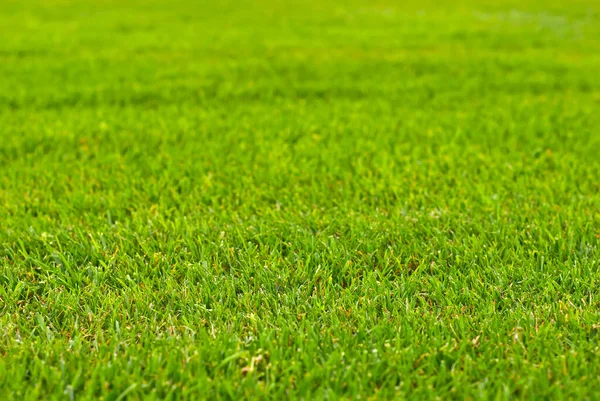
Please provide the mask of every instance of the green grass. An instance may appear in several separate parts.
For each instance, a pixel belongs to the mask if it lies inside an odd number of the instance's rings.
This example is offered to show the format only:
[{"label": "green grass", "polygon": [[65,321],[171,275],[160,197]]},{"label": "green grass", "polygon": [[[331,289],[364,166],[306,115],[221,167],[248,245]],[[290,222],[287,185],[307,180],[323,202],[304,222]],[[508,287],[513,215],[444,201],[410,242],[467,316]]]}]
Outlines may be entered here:
[{"label": "green grass", "polygon": [[274,399],[599,399],[600,389],[600,4],[594,0],[452,1],[283,1],[1,0],[0,11],[0,400]]}]

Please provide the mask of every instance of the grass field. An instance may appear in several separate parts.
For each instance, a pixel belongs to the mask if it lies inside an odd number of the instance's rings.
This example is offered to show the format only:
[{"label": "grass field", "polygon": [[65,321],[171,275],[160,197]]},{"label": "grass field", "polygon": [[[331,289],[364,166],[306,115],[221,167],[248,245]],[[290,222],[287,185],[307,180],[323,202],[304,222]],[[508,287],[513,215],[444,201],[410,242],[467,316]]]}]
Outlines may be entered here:
[{"label": "grass field", "polygon": [[284,1],[0,0],[0,400],[275,399],[600,399],[600,3],[594,0],[403,1]]}]

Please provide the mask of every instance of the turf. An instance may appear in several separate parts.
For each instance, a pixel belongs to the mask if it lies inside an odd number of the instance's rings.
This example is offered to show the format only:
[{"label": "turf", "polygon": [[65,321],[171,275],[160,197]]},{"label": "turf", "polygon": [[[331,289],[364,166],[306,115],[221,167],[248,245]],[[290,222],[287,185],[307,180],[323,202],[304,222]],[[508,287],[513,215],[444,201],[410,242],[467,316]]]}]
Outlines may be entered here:
[{"label": "turf", "polygon": [[600,393],[600,4],[594,0],[450,1],[278,1],[6,0],[0,1],[0,398],[4,400],[271,399],[596,399]]}]

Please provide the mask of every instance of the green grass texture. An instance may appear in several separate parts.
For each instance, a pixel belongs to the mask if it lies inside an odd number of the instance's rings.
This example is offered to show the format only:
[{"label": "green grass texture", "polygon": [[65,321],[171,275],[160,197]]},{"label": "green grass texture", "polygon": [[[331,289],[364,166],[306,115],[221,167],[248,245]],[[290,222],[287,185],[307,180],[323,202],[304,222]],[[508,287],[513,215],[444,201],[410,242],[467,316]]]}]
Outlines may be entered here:
[{"label": "green grass texture", "polygon": [[600,3],[596,0],[451,0],[328,0],[181,1],[171,0],[0,0],[0,399],[5,400],[434,400],[600,399]]}]

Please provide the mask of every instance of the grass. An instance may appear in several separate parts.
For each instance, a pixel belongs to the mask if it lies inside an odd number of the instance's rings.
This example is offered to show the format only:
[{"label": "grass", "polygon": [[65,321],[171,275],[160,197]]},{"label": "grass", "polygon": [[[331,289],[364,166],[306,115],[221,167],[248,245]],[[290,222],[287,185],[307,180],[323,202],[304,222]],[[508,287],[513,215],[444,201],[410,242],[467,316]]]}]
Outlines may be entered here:
[{"label": "grass", "polygon": [[598,399],[600,380],[600,4],[593,0],[450,1],[285,1],[267,0],[224,2],[113,0],[3,0],[0,5],[0,398],[4,400],[271,399]]}]

